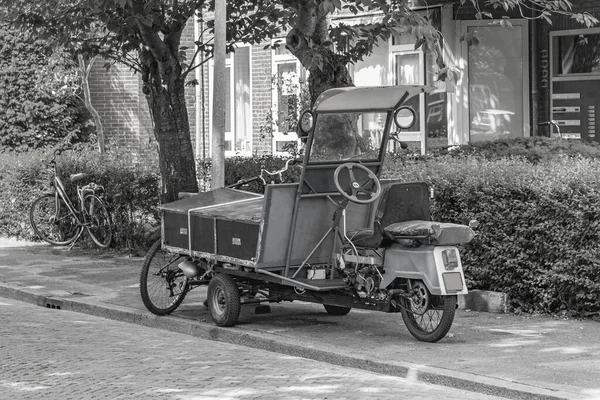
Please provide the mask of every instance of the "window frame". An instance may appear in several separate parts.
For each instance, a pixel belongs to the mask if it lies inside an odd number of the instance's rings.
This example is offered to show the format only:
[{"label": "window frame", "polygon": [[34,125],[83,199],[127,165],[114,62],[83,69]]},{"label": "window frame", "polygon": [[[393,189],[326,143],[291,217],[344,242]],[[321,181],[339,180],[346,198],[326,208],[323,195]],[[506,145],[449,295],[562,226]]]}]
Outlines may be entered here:
[{"label": "window frame", "polygon": [[[224,141],[231,143],[231,150],[225,150],[225,157],[232,157],[237,155],[248,156],[252,156],[253,142],[253,112],[252,114],[253,106],[252,71],[252,45],[242,43],[234,45],[236,48],[249,47],[249,59],[248,64],[249,72],[249,84],[250,112],[248,116],[249,120],[247,124],[250,129],[249,131],[250,135],[248,149],[241,151],[235,151],[235,133],[236,125],[235,102],[235,52],[227,54],[225,66],[230,69],[229,76],[230,87],[229,89],[231,102],[229,116],[231,130],[224,133]],[[214,60],[209,60],[209,98],[208,103],[209,115],[212,115],[213,106],[214,76]],[[212,118],[209,118],[209,136],[210,150],[212,155],[212,125],[213,123]]]},{"label": "window frame", "polygon": [[[290,152],[277,150],[278,144],[282,142],[295,143],[299,150],[301,144],[296,131],[280,132],[278,127],[277,120],[279,113],[279,95],[277,85],[272,82],[272,102],[271,106],[272,122],[272,155],[289,156]],[[298,59],[294,55],[289,52],[282,54],[276,54],[276,49],[272,48],[271,53],[272,57],[271,74],[272,80],[278,74],[278,66],[282,64],[289,64],[294,63],[300,79],[306,79],[307,73]],[[282,46],[281,41],[285,42],[285,38],[278,38],[271,41],[272,46],[278,42]],[[298,94],[300,94],[300,89],[298,89]]]}]

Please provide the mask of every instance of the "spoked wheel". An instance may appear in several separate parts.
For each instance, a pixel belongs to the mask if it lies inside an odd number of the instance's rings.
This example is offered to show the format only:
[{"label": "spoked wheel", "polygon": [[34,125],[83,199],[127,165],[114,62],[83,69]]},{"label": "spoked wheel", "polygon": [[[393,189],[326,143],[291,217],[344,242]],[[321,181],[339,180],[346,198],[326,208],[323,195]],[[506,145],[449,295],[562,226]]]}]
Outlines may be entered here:
[{"label": "spoked wheel", "polygon": [[208,288],[207,297],[209,309],[213,320],[218,326],[227,327],[234,326],[239,317],[241,305],[240,298],[240,292],[234,279],[229,275],[223,273],[219,273],[211,279]]},{"label": "spoked wheel", "polygon": [[332,315],[343,316],[348,314],[351,310],[351,308],[349,307],[336,306],[332,305],[323,304],[324,307],[328,314]]},{"label": "spoked wheel", "polygon": [[149,311],[157,315],[167,315],[174,311],[183,301],[188,291],[188,279],[177,265],[185,258],[180,255],[167,252],[161,248],[161,241],[160,239],[155,242],[146,255],[140,276],[140,293],[144,304]]},{"label": "spoked wheel", "polygon": [[35,200],[32,205],[30,211],[30,222],[36,234],[43,240],[53,245],[60,246],[68,245],[75,241],[80,235],[83,228],[68,208],[65,202],[60,198],[52,194],[47,194]]},{"label": "spoked wheel", "polygon": [[414,337],[421,341],[428,342],[436,342],[443,338],[448,332],[452,324],[454,319],[457,300],[457,296],[433,296],[422,281],[412,281],[412,287],[413,294],[408,299],[404,299],[401,311],[403,320],[407,328]]},{"label": "spoked wheel", "polygon": [[108,247],[110,245],[112,238],[112,225],[110,216],[103,201],[99,197],[92,194],[90,194],[84,197],[83,206],[83,214],[85,219],[88,224],[86,228],[91,238],[99,247],[104,248]]}]

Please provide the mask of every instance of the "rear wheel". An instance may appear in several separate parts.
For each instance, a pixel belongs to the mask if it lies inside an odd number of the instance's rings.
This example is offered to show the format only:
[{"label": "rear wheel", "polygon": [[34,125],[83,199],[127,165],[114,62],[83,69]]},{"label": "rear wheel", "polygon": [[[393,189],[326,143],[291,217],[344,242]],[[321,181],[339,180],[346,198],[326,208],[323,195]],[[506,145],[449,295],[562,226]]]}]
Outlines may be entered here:
[{"label": "rear wheel", "polygon": [[448,332],[454,320],[457,299],[457,295],[449,296],[433,296],[422,281],[412,281],[412,295],[408,298],[404,299],[401,313],[404,323],[411,334],[420,341],[429,342],[436,342],[443,338]]},{"label": "rear wheel", "polygon": [[351,308],[350,307],[346,307],[330,305],[325,304],[323,305],[328,314],[333,315],[342,316],[346,315],[350,312]]},{"label": "rear wheel", "polygon": [[221,273],[213,277],[209,283],[207,295],[207,305],[210,311],[213,320],[218,326],[227,327],[234,326],[239,317],[241,306],[240,293],[235,280],[229,275]]},{"label": "rear wheel", "polygon": [[83,227],[79,225],[77,219],[71,212],[64,201],[59,197],[53,194],[47,194],[35,200],[32,204],[30,211],[30,222],[36,234],[43,240],[53,245],[61,246],[70,244],[76,240],[81,233]]},{"label": "rear wheel", "polygon": [[112,238],[112,225],[110,216],[104,203],[99,197],[92,194],[89,194],[84,197],[83,204],[83,214],[87,224],[86,228],[91,238],[99,247],[104,248],[108,247],[110,245]]},{"label": "rear wheel", "polygon": [[161,241],[160,239],[155,242],[146,255],[140,276],[140,292],[143,303],[149,311],[157,315],[167,315],[174,311],[183,301],[188,291],[188,279],[177,265],[185,258],[181,255],[165,252],[161,247]]}]

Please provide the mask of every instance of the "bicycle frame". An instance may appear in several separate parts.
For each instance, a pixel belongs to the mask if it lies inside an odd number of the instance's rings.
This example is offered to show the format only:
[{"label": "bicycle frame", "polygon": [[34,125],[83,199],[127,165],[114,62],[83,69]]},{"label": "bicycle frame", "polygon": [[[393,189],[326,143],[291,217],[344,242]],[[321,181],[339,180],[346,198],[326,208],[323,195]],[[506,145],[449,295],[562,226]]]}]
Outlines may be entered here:
[{"label": "bicycle frame", "polygon": [[[56,172],[56,165],[54,160],[52,161],[53,171],[53,185],[55,189],[55,194],[56,208],[58,212],[58,205],[59,197],[63,200],[69,211],[75,218],[79,226],[85,227],[90,225],[90,222],[84,221],[83,214],[84,207],[83,203],[85,195],[89,193],[95,196],[96,195],[96,191],[85,186],[81,187],[77,183],[77,195],[79,202],[79,209],[77,209],[69,197],[63,184]],[[92,203],[95,199],[93,196]]]}]

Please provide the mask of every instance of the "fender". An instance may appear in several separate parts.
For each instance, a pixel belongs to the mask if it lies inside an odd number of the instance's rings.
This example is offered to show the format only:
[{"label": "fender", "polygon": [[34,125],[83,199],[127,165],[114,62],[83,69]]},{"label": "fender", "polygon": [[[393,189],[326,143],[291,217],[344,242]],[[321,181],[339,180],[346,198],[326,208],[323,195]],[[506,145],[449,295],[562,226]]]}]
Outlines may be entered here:
[{"label": "fender", "polygon": [[[417,247],[406,247],[399,244],[394,244],[386,249],[384,257],[384,274],[380,287],[387,288],[398,278],[415,279],[422,280],[433,295],[451,295],[468,293],[459,252],[455,246],[438,246],[428,245]],[[447,262],[449,254],[453,262]]]}]

